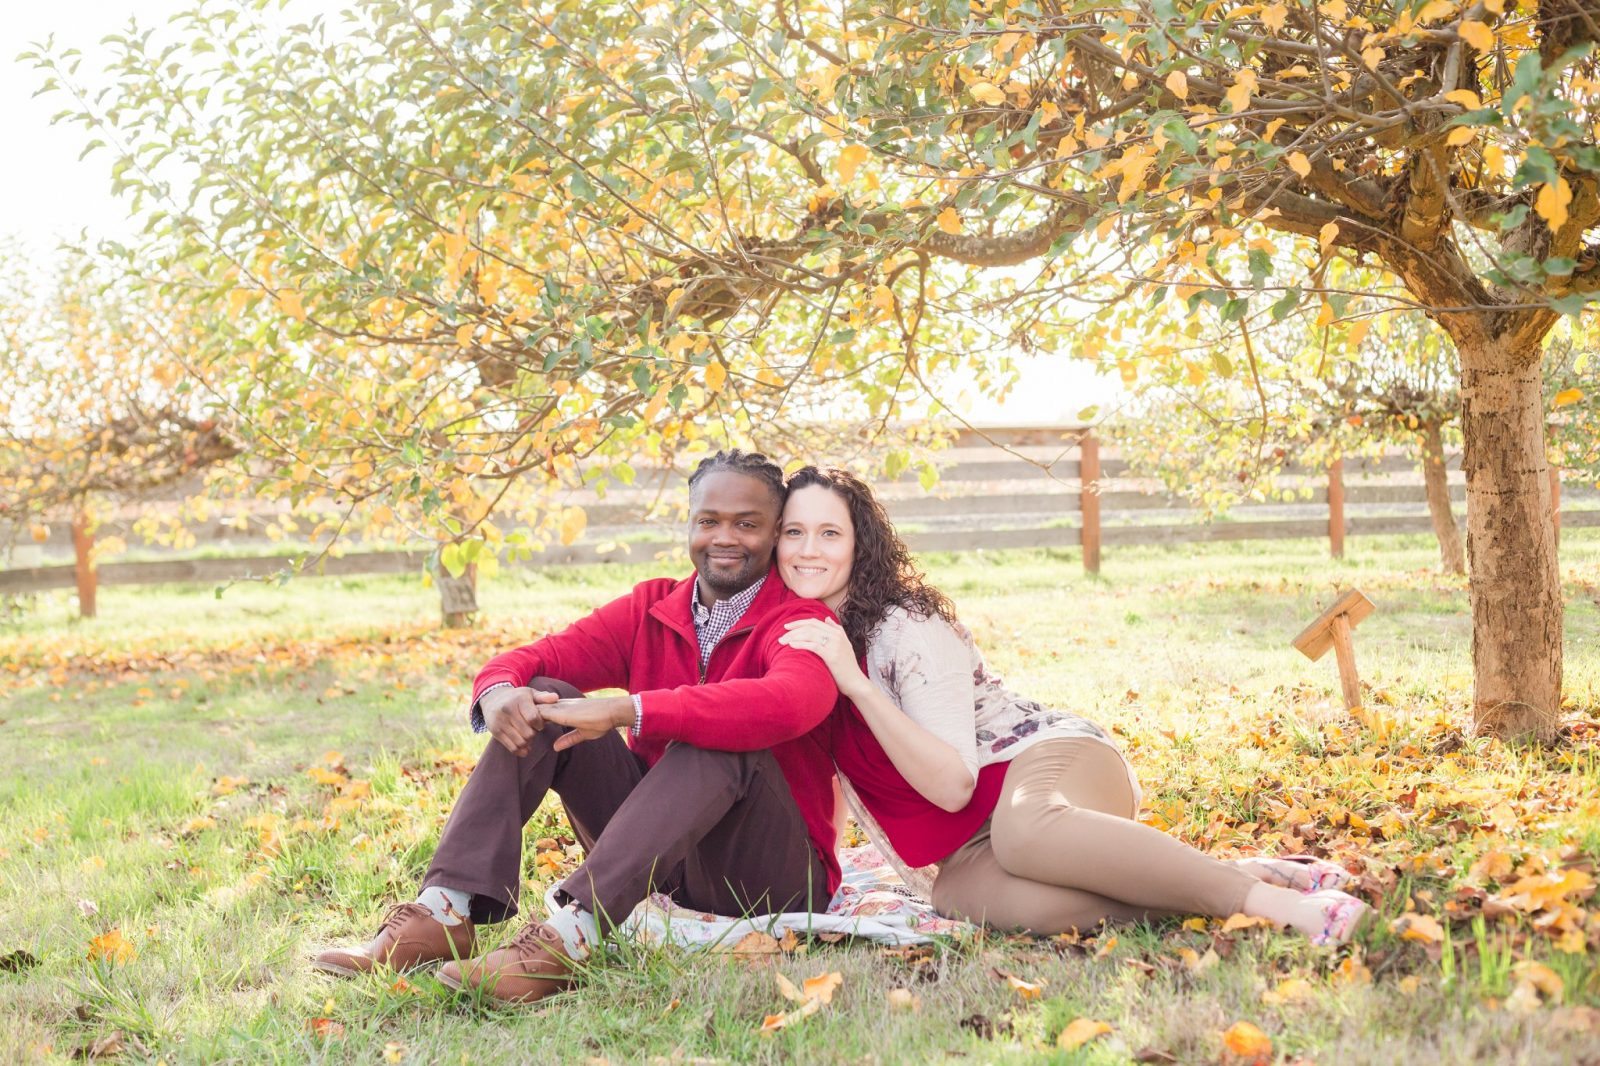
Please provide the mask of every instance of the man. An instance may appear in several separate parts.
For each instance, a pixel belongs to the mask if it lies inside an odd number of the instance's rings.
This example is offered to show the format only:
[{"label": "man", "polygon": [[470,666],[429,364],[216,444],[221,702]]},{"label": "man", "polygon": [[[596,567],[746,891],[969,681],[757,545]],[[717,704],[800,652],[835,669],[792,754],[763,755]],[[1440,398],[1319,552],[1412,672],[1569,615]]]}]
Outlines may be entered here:
[{"label": "man", "polygon": [[[782,471],[760,454],[729,450],[703,460],[690,479],[691,509],[687,546],[696,571],[688,580],[654,579],[554,635],[494,657],[473,685],[472,724],[493,736],[452,811],[417,901],[393,907],[373,940],[356,948],[324,951],[313,964],[326,972],[354,976],[384,964],[402,971],[441,962],[440,981],[506,1002],[531,1003],[568,986],[574,965],[654,888],[670,891],[683,906],[720,913],[756,913],[824,907],[839,884],[832,770],[825,743],[811,733],[827,718],[838,693],[820,657],[779,644],[786,621],[831,615],[819,602],[796,598],[771,571],[783,499]],[[475,924],[502,920],[517,912],[523,827],[551,788],[560,796],[586,853],[583,865],[548,893],[546,921],[532,921],[504,947],[475,959]],[[630,696],[583,699],[581,690],[622,687]]]}]

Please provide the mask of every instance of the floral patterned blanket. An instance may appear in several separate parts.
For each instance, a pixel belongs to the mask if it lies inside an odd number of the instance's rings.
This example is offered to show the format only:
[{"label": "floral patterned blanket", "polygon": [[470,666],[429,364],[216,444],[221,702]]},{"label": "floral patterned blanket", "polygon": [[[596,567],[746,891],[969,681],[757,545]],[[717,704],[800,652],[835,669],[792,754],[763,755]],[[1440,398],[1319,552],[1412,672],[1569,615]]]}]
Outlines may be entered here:
[{"label": "floral patterned blanket", "polygon": [[736,918],[683,909],[666,896],[655,894],[638,906],[622,927],[630,935],[650,944],[674,944],[689,950],[732,950],[753,932],[781,939],[788,930],[798,934],[843,934],[897,946],[929,942],[935,937],[973,929],[970,924],[938,917],[929,903],[906,888],[896,870],[871,844],[841,850],[843,883],[824,913],[792,912]]}]

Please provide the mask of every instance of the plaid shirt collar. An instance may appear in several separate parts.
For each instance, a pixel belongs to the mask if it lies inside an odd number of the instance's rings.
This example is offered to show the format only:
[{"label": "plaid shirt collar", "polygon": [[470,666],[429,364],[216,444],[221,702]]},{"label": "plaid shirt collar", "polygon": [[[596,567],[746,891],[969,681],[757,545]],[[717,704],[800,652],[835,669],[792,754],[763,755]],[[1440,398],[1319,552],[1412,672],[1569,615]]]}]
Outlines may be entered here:
[{"label": "plaid shirt collar", "polygon": [[764,583],[766,575],[744,590],[731,597],[719,601],[709,608],[705,607],[700,599],[698,574],[696,575],[691,597],[692,617],[700,652],[700,667],[704,670],[715,647],[745,612],[756,597]]}]

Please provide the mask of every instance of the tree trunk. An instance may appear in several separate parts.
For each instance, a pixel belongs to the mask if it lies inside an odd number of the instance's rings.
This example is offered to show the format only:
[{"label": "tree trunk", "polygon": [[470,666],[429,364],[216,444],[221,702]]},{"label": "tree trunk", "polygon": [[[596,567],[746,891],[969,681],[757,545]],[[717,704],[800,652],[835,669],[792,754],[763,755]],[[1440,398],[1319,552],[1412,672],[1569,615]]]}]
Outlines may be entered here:
[{"label": "tree trunk", "polygon": [[1442,439],[1442,422],[1430,418],[1423,424],[1423,447],[1421,460],[1427,503],[1440,551],[1442,570],[1457,575],[1466,573],[1464,548],[1451,506]]},{"label": "tree trunk", "polygon": [[72,519],[71,530],[75,559],[75,575],[80,617],[85,619],[94,618],[97,612],[97,571],[93,555],[94,538],[87,511],[79,510]]},{"label": "tree trunk", "polygon": [[1503,338],[1483,338],[1476,344],[1457,343],[1461,359],[1462,425],[1465,443],[1463,466],[1467,483],[1467,547],[1469,559],[1475,681],[1474,722],[1477,731],[1504,737],[1531,737],[1545,742],[1553,739],[1558,719],[1563,667],[1563,604],[1553,527],[1542,407],[1540,354],[1536,341],[1525,350],[1509,351]]},{"label": "tree trunk", "polygon": [[459,579],[453,576],[440,564],[434,576],[440,592],[442,623],[445,628],[465,628],[473,625],[478,608],[476,597],[476,564],[469,564]]}]

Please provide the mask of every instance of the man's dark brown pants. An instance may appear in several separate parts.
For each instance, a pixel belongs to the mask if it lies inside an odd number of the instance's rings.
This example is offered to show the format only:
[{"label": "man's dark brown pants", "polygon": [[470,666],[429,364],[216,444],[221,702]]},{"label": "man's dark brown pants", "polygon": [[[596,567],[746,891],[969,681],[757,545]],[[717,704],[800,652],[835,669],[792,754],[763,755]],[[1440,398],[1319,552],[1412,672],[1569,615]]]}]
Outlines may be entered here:
[{"label": "man's dark brown pants", "polygon": [[[500,921],[516,913],[520,888],[523,828],[552,788],[559,796],[587,857],[557,890],[596,917],[603,930],[622,921],[652,890],[671,893],[678,905],[728,916],[826,907],[826,874],[782,771],[770,751],[724,752],[672,743],[655,766],[647,768],[615,732],[557,753],[552,743],[565,729],[548,723],[534,737],[529,755],[519,758],[491,739],[453,809],[423,884],[473,892],[472,919],[476,922]],[[583,694],[563,681],[535,677],[528,686],[575,699]]]}]

